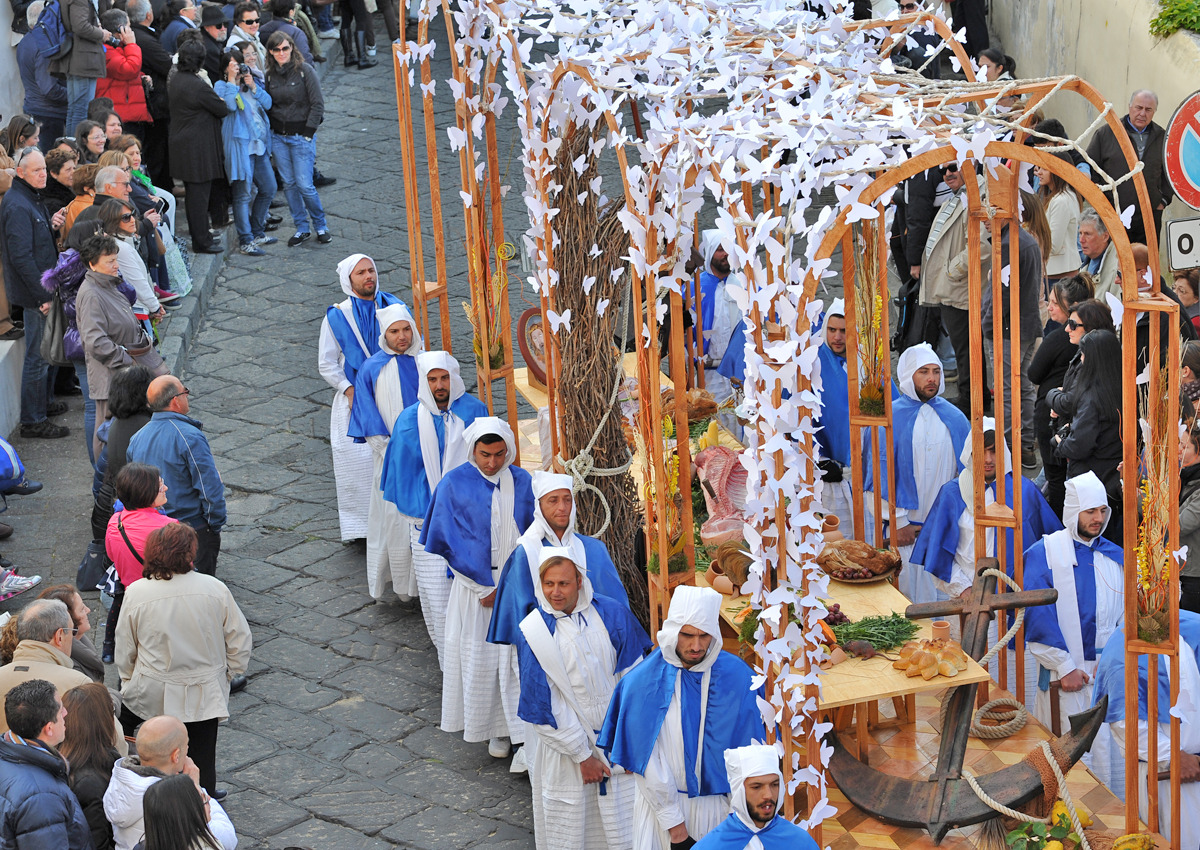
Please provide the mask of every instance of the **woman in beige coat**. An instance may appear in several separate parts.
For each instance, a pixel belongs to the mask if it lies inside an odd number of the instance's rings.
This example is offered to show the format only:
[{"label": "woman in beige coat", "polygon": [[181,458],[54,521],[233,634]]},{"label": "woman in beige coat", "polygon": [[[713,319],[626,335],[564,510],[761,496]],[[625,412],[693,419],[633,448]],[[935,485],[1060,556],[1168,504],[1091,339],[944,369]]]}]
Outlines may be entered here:
[{"label": "woman in beige coat", "polygon": [[226,796],[216,790],[215,761],[218,722],[228,717],[229,681],[246,670],[252,647],[250,627],[225,584],[215,578],[192,570],[198,541],[194,529],[182,522],[169,524],[149,534],[144,551],[144,579],[127,587],[116,631],[116,657],[124,706],[121,721],[129,736],[144,719],[166,714],[185,722],[189,738],[188,753],[199,769],[201,786],[217,800]]}]

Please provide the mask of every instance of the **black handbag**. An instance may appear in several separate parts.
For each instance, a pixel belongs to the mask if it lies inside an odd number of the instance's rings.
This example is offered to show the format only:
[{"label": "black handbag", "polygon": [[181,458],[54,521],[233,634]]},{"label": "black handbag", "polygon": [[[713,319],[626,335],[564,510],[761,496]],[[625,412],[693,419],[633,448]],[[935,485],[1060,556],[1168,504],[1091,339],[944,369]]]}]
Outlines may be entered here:
[{"label": "black handbag", "polygon": [[46,325],[43,332],[40,352],[43,360],[54,366],[74,366],[65,353],[64,338],[69,328],[62,301],[55,295],[50,302],[50,309],[46,317]]},{"label": "black handbag", "polygon": [[92,540],[88,545],[87,549],[77,569],[76,585],[79,590],[96,590],[104,579],[107,570],[111,563],[108,558],[103,540]]}]

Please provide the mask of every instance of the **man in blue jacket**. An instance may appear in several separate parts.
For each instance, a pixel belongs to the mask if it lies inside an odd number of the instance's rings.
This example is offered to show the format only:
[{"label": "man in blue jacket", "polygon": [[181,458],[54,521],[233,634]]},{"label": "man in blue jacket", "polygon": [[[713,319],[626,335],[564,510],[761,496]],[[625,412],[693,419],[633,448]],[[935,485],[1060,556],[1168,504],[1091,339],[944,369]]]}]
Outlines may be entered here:
[{"label": "man in blue jacket", "polygon": [[0,737],[0,824],[0,845],[18,850],[88,850],[91,846],[91,836],[82,808],[67,782],[67,763],[55,748],[64,740],[66,711],[54,685],[47,681],[35,679],[23,683],[12,689],[5,698],[4,708],[9,730]]},{"label": "man in blue jacket", "polygon": [[221,543],[221,531],[226,521],[226,507],[223,483],[200,422],[190,417],[189,391],[177,377],[166,375],[154,379],[148,388],[147,399],[153,414],[151,420],[130,439],[127,459],[156,466],[167,488],[166,514],[179,521],[187,523],[197,532],[199,544],[194,563],[196,571],[214,576]]},{"label": "man in blue jacket", "polygon": [[51,57],[57,50],[57,45],[52,44],[46,28],[35,26],[45,6],[41,0],[36,0],[27,10],[29,32],[18,44],[16,50],[19,70],[25,93],[23,105],[25,112],[41,124],[39,147],[44,151],[49,151],[54,145],[56,139],[64,135],[65,122],[67,110],[67,91],[65,83],[51,74],[49,69]]}]

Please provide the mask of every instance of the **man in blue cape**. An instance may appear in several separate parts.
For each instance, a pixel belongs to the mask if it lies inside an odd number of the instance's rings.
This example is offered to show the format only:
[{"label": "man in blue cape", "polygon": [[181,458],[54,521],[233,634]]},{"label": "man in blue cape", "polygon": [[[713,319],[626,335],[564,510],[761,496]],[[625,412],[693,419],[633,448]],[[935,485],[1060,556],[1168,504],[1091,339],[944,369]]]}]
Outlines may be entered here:
[{"label": "man in blue cape", "polygon": [[[1194,848],[1200,845],[1200,725],[1195,718],[1200,703],[1200,675],[1197,664],[1200,653],[1200,614],[1179,610],[1179,658],[1180,676],[1178,701],[1173,708],[1170,693],[1170,666],[1165,658],[1160,658],[1158,666],[1158,713],[1157,754],[1159,772],[1168,769],[1173,758],[1180,762],[1180,847]],[[1106,718],[1112,733],[1114,747],[1124,755],[1126,723],[1133,718],[1133,707],[1126,705],[1124,684],[1126,665],[1124,630],[1117,630],[1104,648],[1096,674],[1094,700],[1098,703],[1105,695],[1109,699]],[[1139,777],[1139,812],[1144,822],[1148,815],[1147,759],[1148,751],[1148,655],[1140,655],[1138,662],[1138,702],[1137,706]],[[1170,841],[1171,797],[1169,780],[1158,780],[1159,823],[1161,834]],[[1172,713],[1181,718],[1178,753],[1171,752],[1170,721]]]},{"label": "man in blue cape", "polygon": [[[945,388],[940,359],[926,342],[908,348],[900,356],[897,369],[897,383],[901,396],[892,402],[893,426],[890,432],[895,460],[895,502],[896,528],[890,530],[891,543],[897,546],[906,568],[901,570],[898,587],[913,603],[934,601],[937,597],[933,582],[924,571],[910,568],[913,546],[943,485],[953,480],[960,470],[959,458],[970,432],[970,424],[962,412],[941,396]],[[867,541],[874,542],[874,487],[873,450],[879,450],[881,470],[887,469],[883,438],[881,433],[876,441],[864,434],[864,499]],[[891,489],[884,470],[881,490],[881,504],[885,522]]]},{"label": "man in blue cape", "polygon": [[426,551],[419,538],[432,493],[447,472],[466,461],[467,449],[463,436],[466,427],[478,417],[487,415],[487,408],[482,402],[466,393],[456,360],[446,351],[422,352],[416,358],[417,374],[417,404],[405,406],[396,420],[384,456],[381,481],[383,495],[409,523],[413,565],[424,618],[431,640],[437,649],[440,666],[444,667],[444,629],[450,586],[445,559]]},{"label": "man in blue cape", "polygon": [[384,457],[393,426],[404,408],[416,404],[419,378],[415,358],[423,349],[423,343],[412,314],[404,304],[395,304],[378,311],[377,317],[381,330],[379,341],[380,350],[370,357],[358,372],[347,435],[357,443],[368,443],[373,459],[373,485],[368,517],[366,556],[368,591],[374,599],[381,599],[389,586],[405,601],[417,595],[418,589],[413,571],[409,521],[383,495],[381,481]]},{"label": "man in blue cape", "polygon": [[762,690],[753,688],[753,671],[739,658],[721,650],[720,619],[721,595],[709,588],[679,586],[672,596],[668,616],[657,636],[659,648],[623,678],[616,688],[598,742],[612,763],[638,775],[634,814],[634,850],[669,850],[671,845],[701,838],[717,826],[729,811],[730,788],[723,761],[725,750],[765,739],[765,727],[756,701]]},{"label": "man in blue cape", "polygon": [[367,446],[357,444],[347,436],[357,373],[369,357],[378,351],[379,326],[376,317],[377,311],[387,306],[401,303],[394,295],[377,290],[378,275],[374,260],[362,254],[352,254],[337,265],[342,291],[348,296],[345,300],[328,308],[320,329],[318,363],[319,373],[334,390],[331,413],[330,436],[337,494],[341,540],[345,542],[366,537],[371,493],[369,482],[374,467],[371,452]]},{"label": "man in blue cape", "polygon": [[722,244],[719,231],[714,229],[702,232],[700,248],[704,266],[700,276],[700,321],[696,323],[702,334],[702,352],[705,368],[705,387],[719,404],[733,393],[730,381],[721,374],[718,368],[730,344],[735,329],[742,321],[741,311],[731,297],[728,288],[731,284],[731,268],[727,251]]},{"label": "man in blue cape", "polygon": [[636,780],[618,767],[615,772],[595,743],[617,681],[652,648],[648,636],[625,604],[594,593],[587,571],[573,560],[572,549],[542,546],[535,592],[538,606],[520,622],[516,641],[521,681],[519,717],[529,724],[525,750],[530,750],[535,840],[540,850],[603,850],[632,847],[632,822]]},{"label": "man in blue cape", "polygon": [[[1025,631],[1028,650],[1039,666],[1034,715],[1056,735],[1066,732],[1068,718],[1087,709],[1093,702],[1094,679],[1100,655],[1124,618],[1123,549],[1101,536],[1110,519],[1106,488],[1093,471],[1066,481],[1063,520],[1064,528],[1035,541],[1026,551],[1024,561],[1024,589],[1057,588],[1057,604],[1026,608]],[[1111,747],[1111,736],[1102,728],[1084,762],[1106,786],[1122,798],[1124,790],[1124,761]],[[1057,711],[1052,711],[1052,688],[1058,703]],[[1057,727],[1051,722],[1056,714],[1059,721]]]},{"label": "man in blue cape", "polygon": [[508,424],[499,418],[481,415],[463,432],[469,461],[447,472],[432,495],[420,539],[427,551],[446,559],[453,576],[446,612],[441,727],[445,732],[462,732],[466,742],[488,741],[491,756],[505,759],[511,751],[510,743],[523,744],[525,723],[518,718],[519,684],[514,648],[486,642],[500,570],[532,521],[534,503],[529,472],[512,465],[517,457],[515,438]]},{"label": "man in blue cape", "polygon": [[821,405],[815,438],[821,452],[822,506],[826,513],[838,516],[843,529],[850,530],[853,526],[853,500],[850,488],[851,458],[848,384],[845,306],[843,299],[834,299],[826,313],[818,333],[822,341],[818,353],[820,369],[820,385],[819,396]]},{"label": "man in blue cape", "polygon": [[779,765],[779,758],[773,746],[758,744],[726,750],[724,757],[731,790],[731,813],[712,831],[696,844],[696,850],[818,850],[818,845],[807,832],[778,814],[783,802],[783,777]]}]

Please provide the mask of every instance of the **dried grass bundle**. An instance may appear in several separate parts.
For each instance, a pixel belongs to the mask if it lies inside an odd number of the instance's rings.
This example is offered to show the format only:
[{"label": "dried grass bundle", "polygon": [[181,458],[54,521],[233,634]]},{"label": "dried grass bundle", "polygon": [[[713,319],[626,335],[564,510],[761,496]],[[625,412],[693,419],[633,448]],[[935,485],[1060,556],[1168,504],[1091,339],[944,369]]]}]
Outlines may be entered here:
[{"label": "dried grass bundle", "polygon": [[[592,132],[576,125],[569,130],[557,155],[554,181],[563,185],[552,200],[560,209],[552,223],[559,240],[553,256],[561,280],[554,293],[556,312],[572,311],[571,330],[559,335],[561,371],[557,384],[564,436],[563,457],[571,458],[587,447],[606,412],[615,407],[612,396],[619,354],[612,341],[620,332],[621,309],[629,279],[628,271],[614,282],[612,271],[625,268],[629,240],[616,215],[624,206],[624,192],[613,191],[617,197],[602,209],[589,184],[598,174],[598,158],[588,154],[588,144],[604,126],[601,121]],[[649,629],[649,598],[645,567],[636,560],[637,543],[644,521],[633,478],[628,472],[617,476],[592,477],[589,482],[601,491],[612,517],[602,537],[623,580],[634,614]],[[619,410],[613,409],[591,451],[595,467],[603,469],[618,467],[630,460],[630,450],[623,433]],[[576,494],[581,533],[597,532],[606,513],[596,492],[587,490]],[[586,155],[588,164],[581,174],[574,169],[573,161]],[[597,306],[603,300],[610,302],[602,317],[598,315]],[[590,291],[584,292],[584,280],[594,278]]]},{"label": "dried grass bundle", "polygon": [[883,382],[883,366],[886,350],[882,320],[885,307],[884,290],[886,286],[886,273],[881,273],[878,241],[881,235],[880,229],[874,220],[865,220],[852,225],[854,252],[854,283],[855,325],[858,335],[858,345],[862,366],[860,377],[860,410],[865,415],[880,416],[884,415]]},{"label": "dried grass bundle", "polygon": [[1171,470],[1168,461],[1168,440],[1178,440],[1178,424],[1169,421],[1169,393],[1166,368],[1150,369],[1149,380],[1138,388],[1138,406],[1144,449],[1143,454],[1146,470],[1142,485],[1142,515],[1138,529],[1137,552],[1137,576],[1138,638],[1151,643],[1159,643],[1169,638],[1170,556],[1167,547],[1170,513],[1177,505],[1172,493],[1172,480],[1178,478],[1178,469]]}]

